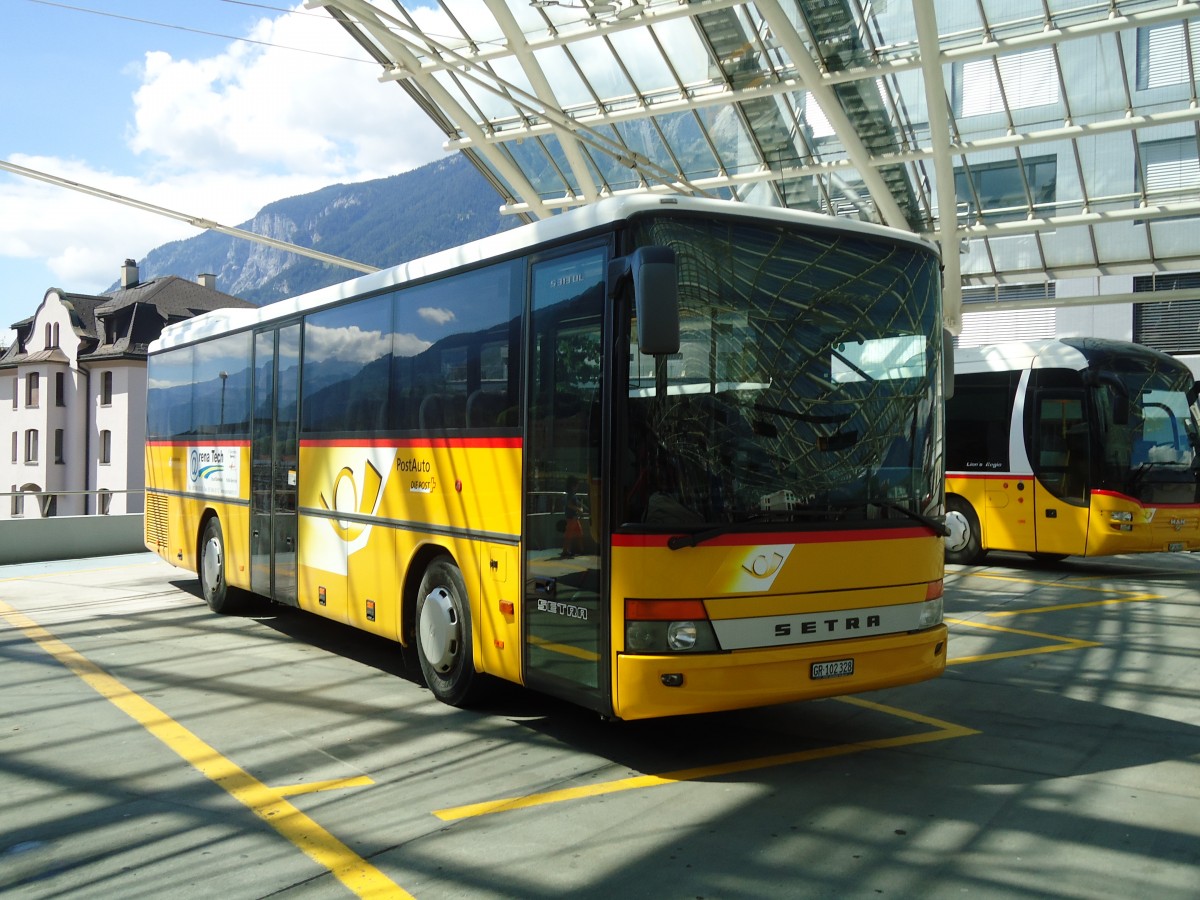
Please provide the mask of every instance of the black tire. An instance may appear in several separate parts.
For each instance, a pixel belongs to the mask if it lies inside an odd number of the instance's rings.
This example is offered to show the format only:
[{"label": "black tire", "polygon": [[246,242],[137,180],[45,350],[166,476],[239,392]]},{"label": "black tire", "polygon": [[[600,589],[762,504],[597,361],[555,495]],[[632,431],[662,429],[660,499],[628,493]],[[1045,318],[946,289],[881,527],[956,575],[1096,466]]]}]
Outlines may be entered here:
[{"label": "black tire", "polygon": [[416,600],[414,622],[414,641],[422,673],[428,686],[436,698],[450,706],[463,707],[470,705],[479,698],[482,676],[475,671],[472,647],[472,628],[467,590],[460,570],[449,555],[435,557],[428,565],[421,579]]},{"label": "black tire", "polygon": [[[982,547],[981,531],[978,518],[970,503],[960,497],[951,495],[946,499],[946,519],[952,533],[959,532],[962,536],[956,544],[952,544],[952,537],[946,538],[945,559],[950,563],[969,565],[980,562],[987,553]],[[955,519],[959,527],[955,527]]]},{"label": "black tire", "polygon": [[235,612],[241,607],[241,593],[227,585],[225,573],[225,551],[222,528],[218,518],[214,516],[208,520],[202,535],[198,557],[198,572],[202,594],[207,604],[214,613],[227,614]]}]

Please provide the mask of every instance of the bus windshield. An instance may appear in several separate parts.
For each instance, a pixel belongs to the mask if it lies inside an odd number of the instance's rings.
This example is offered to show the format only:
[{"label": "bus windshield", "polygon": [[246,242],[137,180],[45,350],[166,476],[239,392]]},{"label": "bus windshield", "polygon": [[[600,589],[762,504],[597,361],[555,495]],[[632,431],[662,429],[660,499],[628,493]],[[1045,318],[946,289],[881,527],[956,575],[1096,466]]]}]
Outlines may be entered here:
[{"label": "bus windshield", "polygon": [[681,342],[680,352],[664,359],[639,355],[635,339],[630,345],[626,404],[618,404],[619,527],[696,532],[741,523],[860,524],[870,519],[928,520],[941,512],[942,450],[934,424],[940,405],[941,341],[938,267],[935,255],[921,247],[852,234],[693,219],[657,218],[637,223],[636,243],[675,247],[679,274]]},{"label": "bus windshield", "polygon": [[1196,470],[1200,440],[1197,428],[1197,407],[1188,399],[1193,383],[1186,370],[1165,370],[1152,366],[1124,365],[1120,370],[1103,372],[1093,390],[1093,400],[1097,411],[1099,448],[1104,462],[1100,485],[1127,494],[1145,502],[1196,502]]}]

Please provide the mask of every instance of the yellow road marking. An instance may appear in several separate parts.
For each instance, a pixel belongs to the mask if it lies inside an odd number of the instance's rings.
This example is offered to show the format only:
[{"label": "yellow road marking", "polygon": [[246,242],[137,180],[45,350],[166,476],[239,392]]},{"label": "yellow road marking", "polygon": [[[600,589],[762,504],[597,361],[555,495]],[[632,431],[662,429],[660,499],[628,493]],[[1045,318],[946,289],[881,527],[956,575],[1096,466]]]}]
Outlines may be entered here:
[{"label": "yellow road marking", "polygon": [[[997,618],[1029,614],[1036,614],[1125,603],[1163,599],[1162,595],[1147,593],[1122,592],[1126,596],[1115,596],[1108,599],[1046,606],[1026,609],[988,612],[987,616]],[[1103,589],[1072,586],[1072,590],[1088,590],[1099,591]],[[1107,593],[1115,593],[1110,588]]]},{"label": "yellow road marking", "polygon": [[893,748],[973,735],[978,731],[925,716],[857,698],[844,697],[835,699],[932,726],[935,730],[916,734],[851,743],[674,771],[656,775],[643,775],[591,785],[568,788],[436,810],[432,813],[445,822],[567,801],[763,769],[858,753],[869,750]]},{"label": "yellow road marking", "polygon": [[1050,645],[947,659],[947,666],[951,665],[1045,653],[1102,646],[1099,642],[1090,641],[988,624],[953,618],[946,618],[947,623],[986,630],[1031,637],[1054,642]]},{"label": "yellow road marking", "polygon": [[346,789],[373,785],[374,781],[368,776],[358,776],[351,778],[336,779],[310,783],[304,783],[274,788],[281,796],[292,796],[334,790]]},{"label": "yellow road marking", "polygon": [[1109,595],[1107,599],[1099,600],[1047,605],[1047,606],[988,612],[984,615],[995,618],[1060,611],[1123,603],[1162,599],[1162,595],[1105,587],[1096,587],[1060,581],[1042,581],[1013,576],[968,572],[960,575],[971,577],[1049,587],[1064,587],[1070,590],[1104,594]]},{"label": "yellow road marking", "polygon": [[528,643],[550,652],[554,652],[591,662],[600,660],[599,654],[569,645],[549,641],[529,634]]},{"label": "yellow road marking", "polygon": [[269,788],[163,712],[27,616],[0,600],[0,616],[106,699],[200,772],[234,797],[359,897],[411,897],[383,873],[358,855],[284,798],[286,791]]}]

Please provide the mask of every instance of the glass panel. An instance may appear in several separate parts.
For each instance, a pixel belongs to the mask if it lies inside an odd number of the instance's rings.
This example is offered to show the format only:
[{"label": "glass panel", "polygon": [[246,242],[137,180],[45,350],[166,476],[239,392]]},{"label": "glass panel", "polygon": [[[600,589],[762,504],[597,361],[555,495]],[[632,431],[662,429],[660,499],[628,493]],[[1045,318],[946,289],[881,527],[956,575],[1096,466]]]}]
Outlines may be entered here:
[{"label": "glass panel", "polygon": [[394,295],[395,319],[395,347],[391,378],[391,427],[439,432],[449,429],[515,427],[518,368],[510,363],[518,358],[515,345],[518,339],[519,266],[505,263],[407,289]]},{"label": "glass panel", "polygon": [[604,705],[606,696],[607,646],[604,636],[609,616],[601,595],[601,569],[604,553],[598,542],[601,533],[599,491],[599,422],[605,266],[607,255],[599,248],[533,266],[532,332],[534,336],[529,417],[526,442],[527,478],[525,544],[527,575],[525,614],[527,665],[531,683],[571,696],[597,709]]},{"label": "glass panel", "polygon": [[251,377],[250,368],[251,336],[248,332],[229,336],[196,346],[194,380],[192,396],[194,434],[249,437]]},{"label": "glass panel", "polygon": [[698,528],[773,520],[820,523],[888,517],[896,507],[916,513],[936,513],[940,502],[941,447],[932,442],[940,381],[940,298],[937,260],[924,250],[833,232],[662,218],[637,227],[638,244],[673,246],[678,261],[681,308],[681,351],[665,361],[666,392],[660,391],[655,359],[642,357],[632,342],[624,427],[620,522],[641,529]]},{"label": "glass panel", "polygon": [[147,427],[148,437],[153,440],[164,440],[194,434],[192,422],[193,405],[191,401],[194,350],[190,346],[151,356],[148,361],[148,416]]},{"label": "glass panel", "polygon": [[386,295],[352,303],[308,316],[304,328],[304,392],[303,431],[323,433],[374,433],[387,426],[389,369],[392,350],[392,302]]}]

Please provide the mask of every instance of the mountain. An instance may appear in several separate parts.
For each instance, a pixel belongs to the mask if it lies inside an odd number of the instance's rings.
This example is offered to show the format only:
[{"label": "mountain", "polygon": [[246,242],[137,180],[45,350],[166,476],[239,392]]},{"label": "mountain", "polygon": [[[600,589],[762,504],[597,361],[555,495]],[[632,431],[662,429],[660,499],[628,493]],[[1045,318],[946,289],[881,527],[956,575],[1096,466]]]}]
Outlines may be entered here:
[{"label": "mountain", "polygon": [[[253,219],[237,226],[242,229],[380,268],[384,268],[520,225],[519,218],[499,215],[500,197],[465,156],[457,155],[396,176],[354,184],[336,184],[311,193],[276,201],[264,207]],[[206,232],[195,237],[163,245],[150,251],[138,264],[142,280],[172,274],[190,278],[205,272],[217,275],[217,289],[261,305],[356,277],[362,273],[217,232]]]}]

